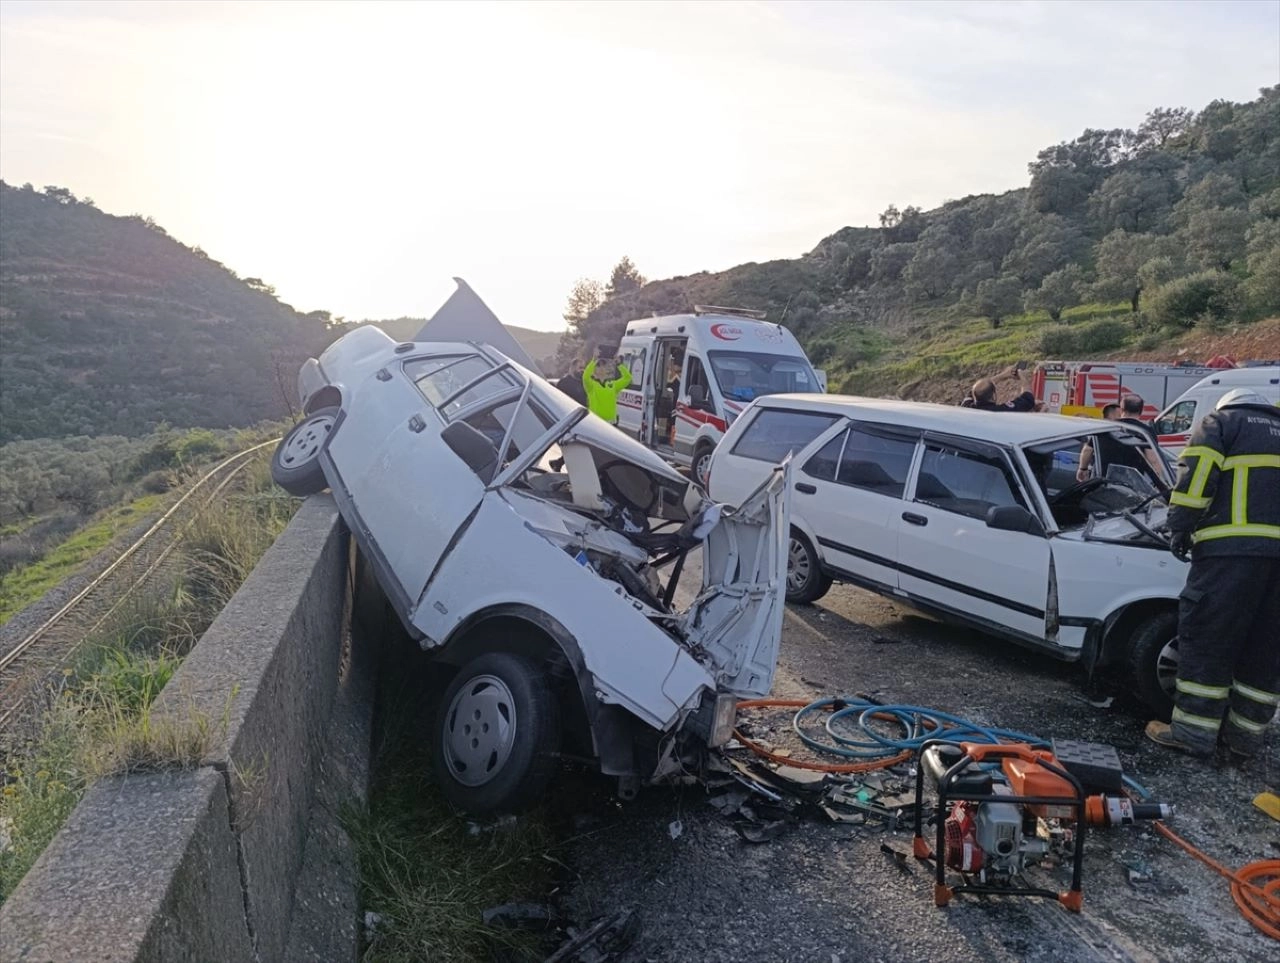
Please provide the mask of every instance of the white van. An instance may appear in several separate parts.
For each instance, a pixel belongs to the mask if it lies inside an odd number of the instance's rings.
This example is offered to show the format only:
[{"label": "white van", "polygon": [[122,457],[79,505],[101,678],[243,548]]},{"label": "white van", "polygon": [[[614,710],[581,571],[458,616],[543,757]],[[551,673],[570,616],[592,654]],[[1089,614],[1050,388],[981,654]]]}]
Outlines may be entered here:
[{"label": "white van", "polygon": [[1280,405],[1280,365],[1223,369],[1202,379],[1180,396],[1153,421],[1160,445],[1173,456],[1179,456],[1204,415],[1213,410],[1218,400],[1229,391],[1238,388],[1246,388],[1256,391],[1272,403]]},{"label": "white van", "polygon": [[617,353],[634,377],[631,386],[618,396],[618,427],[674,464],[691,468],[697,480],[705,485],[707,464],[714,448],[736,416],[757,397],[780,393],[817,393],[825,391],[825,373],[814,369],[794,335],[782,325],[766,322],[763,313],[725,307],[695,306],[694,313],[635,320],[628,324]]}]

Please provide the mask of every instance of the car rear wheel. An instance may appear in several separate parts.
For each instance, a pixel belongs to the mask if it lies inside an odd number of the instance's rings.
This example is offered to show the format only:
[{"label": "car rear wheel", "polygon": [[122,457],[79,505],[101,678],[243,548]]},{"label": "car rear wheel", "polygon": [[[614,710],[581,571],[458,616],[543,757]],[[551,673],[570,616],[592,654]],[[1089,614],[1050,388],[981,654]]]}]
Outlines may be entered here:
[{"label": "car rear wheel", "polygon": [[809,539],[802,533],[793,529],[790,536],[788,554],[786,600],[793,603],[806,604],[815,601],[825,595],[832,583],[832,579],[822,571],[818,556]]},{"label": "car rear wheel", "polygon": [[291,429],[277,446],[272,458],[271,471],[273,481],[290,494],[303,497],[322,491],[328,485],[318,458],[334,428],[340,411],[339,407],[325,407],[314,411]]},{"label": "car rear wheel", "polygon": [[1148,706],[1164,719],[1168,719],[1173,711],[1178,665],[1177,615],[1170,610],[1152,616],[1140,623],[1131,636],[1129,648],[1130,662],[1138,694]]},{"label": "car rear wheel", "polygon": [[557,702],[545,676],[532,659],[505,653],[490,653],[473,660],[461,669],[443,696],[435,727],[435,766],[437,778],[447,799],[457,807],[472,812],[517,811],[537,801],[557,768],[561,735]]}]

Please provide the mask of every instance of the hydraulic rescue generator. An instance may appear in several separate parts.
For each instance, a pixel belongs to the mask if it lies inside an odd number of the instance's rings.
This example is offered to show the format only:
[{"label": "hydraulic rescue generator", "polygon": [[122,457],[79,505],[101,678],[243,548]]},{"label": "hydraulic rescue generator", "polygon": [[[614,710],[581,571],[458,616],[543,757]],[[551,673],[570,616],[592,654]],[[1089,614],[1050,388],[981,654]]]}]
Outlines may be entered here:
[{"label": "hydraulic rescue generator", "polygon": [[[1082,906],[1082,868],[1086,827],[1108,827],[1133,824],[1136,820],[1169,818],[1173,808],[1161,803],[1136,803],[1123,794],[1123,770],[1113,747],[1079,742],[1054,741],[1053,750],[1034,749],[1025,743],[991,744],[929,740],[922,745],[916,780],[914,856],[935,861],[935,905],[943,907],[957,894],[968,893],[1047,897],[1078,913]],[[1071,861],[1071,888],[1064,893],[1020,883],[1025,869],[1049,858]],[[923,836],[923,793],[926,774],[936,791],[936,842],[932,848]],[[958,871],[964,882],[948,886],[948,870]]]}]

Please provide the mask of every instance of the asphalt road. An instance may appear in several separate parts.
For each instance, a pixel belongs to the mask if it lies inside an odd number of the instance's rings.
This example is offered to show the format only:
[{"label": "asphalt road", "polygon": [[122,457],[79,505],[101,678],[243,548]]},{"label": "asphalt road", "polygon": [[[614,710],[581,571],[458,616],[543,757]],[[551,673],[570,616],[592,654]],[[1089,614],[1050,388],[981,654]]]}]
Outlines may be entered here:
[{"label": "asphalt road", "polygon": [[[631,805],[618,805],[604,779],[568,777],[562,788],[576,834],[567,859],[573,871],[560,902],[579,921],[630,908],[640,917],[641,934],[620,960],[631,961],[1108,961],[1237,961],[1278,959],[1276,944],[1244,921],[1232,902],[1227,883],[1143,825],[1092,833],[1086,847],[1083,914],[1076,915],[1045,899],[957,897],[945,910],[933,906],[931,866],[911,860],[903,869],[879,849],[883,841],[909,851],[910,831],[893,834],[807,818],[768,843],[748,844],[710,804],[703,786],[648,788]],[[938,707],[993,726],[1115,745],[1129,774],[1179,809],[1171,826],[1229,867],[1280,855],[1280,825],[1250,805],[1255,794],[1280,783],[1280,738],[1272,730],[1266,755],[1248,768],[1197,762],[1147,744],[1141,732],[1147,716],[1117,679],[1107,709],[1089,705],[1079,670],[978,634],[941,625],[858,589],[838,586],[816,606],[788,608],[774,696],[800,699],[863,691],[885,701]],[[1066,870],[1043,870],[1046,885],[1065,890]],[[789,716],[777,715],[777,745],[784,745]],[[670,825],[678,819],[682,830],[674,840]],[[1129,882],[1133,866],[1145,880]]]}]

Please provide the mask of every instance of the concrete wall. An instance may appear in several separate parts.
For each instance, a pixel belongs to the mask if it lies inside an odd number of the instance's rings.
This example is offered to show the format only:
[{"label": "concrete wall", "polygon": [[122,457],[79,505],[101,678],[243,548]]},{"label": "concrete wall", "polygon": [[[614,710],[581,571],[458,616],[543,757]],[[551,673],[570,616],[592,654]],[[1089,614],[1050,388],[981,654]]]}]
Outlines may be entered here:
[{"label": "concrete wall", "polygon": [[[90,789],[69,822],[0,911],[0,961],[283,960],[286,956],[309,831],[319,823],[327,851],[345,841],[334,819],[316,819],[311,811],[318,787],[330,810],[346,791],[362,796],[367,782],[372,646],[351,643],[347,627],[356,568],[351,543],[329,495],[309,499],[174,675],[153,708],[153,725],[207,726],[211,743],[199,769],[124,776],[102,781]],[[325,958],[355,958],[356,910],[353,873],[339,897],[327,894],[324,914],[349,947],[327,947]],[[316,901],[298,895],[299,905]]]}]

